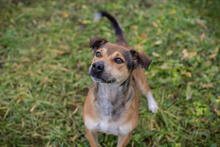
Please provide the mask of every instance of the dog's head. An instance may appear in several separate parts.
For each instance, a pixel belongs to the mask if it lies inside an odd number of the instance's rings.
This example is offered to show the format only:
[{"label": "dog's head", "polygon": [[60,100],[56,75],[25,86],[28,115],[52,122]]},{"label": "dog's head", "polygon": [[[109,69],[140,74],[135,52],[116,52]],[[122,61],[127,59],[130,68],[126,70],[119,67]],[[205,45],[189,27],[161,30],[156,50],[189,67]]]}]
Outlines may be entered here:
[{"label": "dog's head", "polygon": [[92,61],[92,63],[89,69],[89,73],[93,80],[97,82],[108,83],[121,83],[125,81],[129,76],[135,68],[143,68],[147,69],[150,64],[152,60],[148,57],[142,53],[140,53],[132,49],[116,44],[110,43],[105,39],[101,38],[96,38],[96,37],[90,39],[90,46],[92,49],[94,53],[94,57]]}]

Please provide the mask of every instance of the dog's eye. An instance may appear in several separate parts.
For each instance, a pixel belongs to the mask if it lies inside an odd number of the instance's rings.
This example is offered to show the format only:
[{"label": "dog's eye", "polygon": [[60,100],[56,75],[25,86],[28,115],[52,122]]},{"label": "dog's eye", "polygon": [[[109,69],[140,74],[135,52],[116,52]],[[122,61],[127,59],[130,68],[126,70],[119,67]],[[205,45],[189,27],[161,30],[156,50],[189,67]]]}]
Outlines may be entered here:
[{"label": "dog's eye", "polygon": [[97,51],[96,53],[96,57],[101,57],[102,56],[101,52]]},{"label": "dog's eye", "polygon": [[118,57],[113,60],[118,64],[121,64],[125,62],[120,58],[119,59]]}]

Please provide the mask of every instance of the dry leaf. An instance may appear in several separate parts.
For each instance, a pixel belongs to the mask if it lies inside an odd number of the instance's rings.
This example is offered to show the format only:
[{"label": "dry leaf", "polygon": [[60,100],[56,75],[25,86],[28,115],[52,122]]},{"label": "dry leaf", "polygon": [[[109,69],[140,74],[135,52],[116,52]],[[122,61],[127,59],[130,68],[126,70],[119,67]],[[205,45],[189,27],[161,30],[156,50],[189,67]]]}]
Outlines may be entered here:
[{"label": "dry leaf", "polygon": [[198,54],[196,53],[198,52],[188,52],[185,48],[182,52],[183,56],[182,55],[182,59],[190,59]]},{"label": "dry leaf", "polygon": [[22,59],[23,62],[30,62],[31,60],[27,57],[23,56]]},{"label": "dry leaf", "polygon": [[203,31],[200,37],[201,40],[203,41],[205,38],[205,33]]},{"label": "dry leaf", "polygon": [[219,48],[216,48],[214,52],[208,57],[212,59],[216,58],[216,57],[218,53]]},{"label": "dry leaf", "polygon": [[165,54],[167,55],[168,55],[168,56],[173,54],[173,51],[171,50],[167,50],[169,51]]},{"label": "dry leaf", "polygon": [[161,65],[160,68],[163,69],[169,69],[169,67],[167,63],[165,63]]},{"label": "dry leaf", "polygon": [[214,53],[209,56],[211,59],[212,59],[216,57],[217,55],[218,54]]},{"label": "dry leaf", "polygon": [[189,72],[182,71],[181,74],[187,76],[188,77],[192,77],[191,73]]},{"label": "dry leaf", "polygon": [[132,25],[131,28],[132,29],[136,30],[138,27],[136,25]]},{"label": "dry leaf", "polygon": [[215,86],[211,83],[206,84],[200,83],[201,87],[204,88],[211,88]]},{"label": "dry leaf", "polygon": [[151,54],[156,57],[160,57],[160,55],[158,53],[154,52]]},{"label": "dry leaf", "polygon": [[77,68],[81,68],[83,66],[83,62],[80,62],[80,60],[77,64]]},{"label": "dry leaf", "polygon": [[205,64],[207,67],[211,66],[212,62],[209,60],[205,62]]},{"label": "dry leaf", "polygon": [[152,25],[156,28],[158,28],[158,24],[157,24],[154,22],[152,22]]},{"label": "dry leaf", "polygon": [[69,16],[68,12],[64,11],[62,11],[61,14],[65,17],[67,18]]},{"label": "dry leaf", "polygon": [[155,42],[155,45],[159,45],[163,42],[160,40],[159,40]]},{"label": "dry leaf", "polygon": [[205,27],[205,24],[203,20],[198,19],[197,18],[196,23],[203,27]]},{"label": "dry leaf", "polygon": [[176,10],[171,10],[170,13],[172,15],[176,14]]},{"label": "dry leaf", "polygon": [[143,33],[141,34],[141,38],[147,38],[148,37],[147,34]]}]

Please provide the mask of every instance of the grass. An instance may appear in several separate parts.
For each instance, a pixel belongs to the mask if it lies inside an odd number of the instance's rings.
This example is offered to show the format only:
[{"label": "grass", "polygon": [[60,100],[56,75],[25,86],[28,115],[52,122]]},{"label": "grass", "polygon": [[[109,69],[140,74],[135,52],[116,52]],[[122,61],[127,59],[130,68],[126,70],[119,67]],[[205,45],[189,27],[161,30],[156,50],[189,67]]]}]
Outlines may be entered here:
[{"label": "grass", "polygon": [[[25,1],[17,0],[11,1],[1,0],[0,5],[0,113],[0,146],[66,146],[89,147],[88,143],[85,137],[82,115],[82,108],[89,86],[92,82],[87,72],[92,58],[92,53],[88,46],[90,36],[97,36],[104,37],[113,42],[115,38],[110,23],[105,19],[99,22],[93,22],[93,14],[101,9],[109,11],[117,17],[124,29],[126,37],[130,45],[152,57],[153,61],[150,68],[146,73],[147,79],[160,108],[159,112],[152,114],[148,111],[145,97],[141,98],[139,110],[140,114],[139,123],[132,135],[129,146],[209,146],[213,147],[220,146],[220,76],[219,71],[220,25],[219,10],[220,2],[211,0],[194,1],[174,0],[154,0],[150,2],[139,0],[133,1],[129,0],[111,1],[91,1],[81,0],[77,1],[65,0],[47,0]],[[100,134],[99,141],[101,146],[116,146],[116,137],[109,135]]]}]

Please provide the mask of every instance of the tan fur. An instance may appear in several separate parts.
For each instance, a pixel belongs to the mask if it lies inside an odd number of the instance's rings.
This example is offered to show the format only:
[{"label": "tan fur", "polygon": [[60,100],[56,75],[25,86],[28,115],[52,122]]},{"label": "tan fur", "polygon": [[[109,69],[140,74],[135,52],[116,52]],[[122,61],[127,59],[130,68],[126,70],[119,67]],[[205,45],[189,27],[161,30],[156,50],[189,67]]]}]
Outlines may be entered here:
[{"label": "tan fur", "polygon": [[[125,61],[123,54],[122,56],[123,51],[127,51],[131,48],[124,47],[120,45],[108,43],[96,51],[101,52],[101,57],[94,57],[92,63],[99,61],[104,61],[105,65],[105,69],[111,76],[116,78],[119,83],[126,80],[131,73],[131,86],[134,93],[132,98],[123,111],[123,113],[117,121],[113,122],[108,122],[111,127],[117,128],[123,133],[125,132],[126,134],[119,134],[118,144],[117,147],[124,147],[128,144],[131,133],[137,125],[138,120],[138,116],[139,98],[141,93],[145,95],[151,91],[149,87],[145,78],[144,70],[140,68],[134,69],[130,74],[126,65],[127,64],[117,64],[114,62],[114,58],[119,57]],[[102,123],[100,112],[96,109],[96,101],[97,85],[96,81],[89,90],[88,95],[84,104],[83,112],[83,116],[86,132],[86,136],[90,143],[91,147],[98,147],[97,136],[97,131],[93,129],[97,127]]]},{"label": "tan fur", "polygon": [[[134,90],[136,91],[133,99],[127,111],[125,111],[125,112],[122,119],[123,120],[121,124],[123,126],[127,126],[129,125],[131,129],[130,128],[130,132],[126,135],[119,135],[118,145],[116,146],[121,147],[125,147],[129,141],[130,136],[133,129],[137,126],[138,120],[138,109],[139,103],[140,91],[139,91],[136,86]],[[99,117],[96,110],[93,101],[94,103],[95,98],[93,93],[95,89],[93,87],[91,88],[90,88],[88,96],[86,99],[85,104],[84,102],[83,113],[84,123],[86,123],[86,117],[91,119],[95,122],[96,121],[98,121]],[[86,136],[89,141],[91,147],[98,147],[97,136],[97,132],[90,130],[86,127],[85,128],[86,132]]]}]

